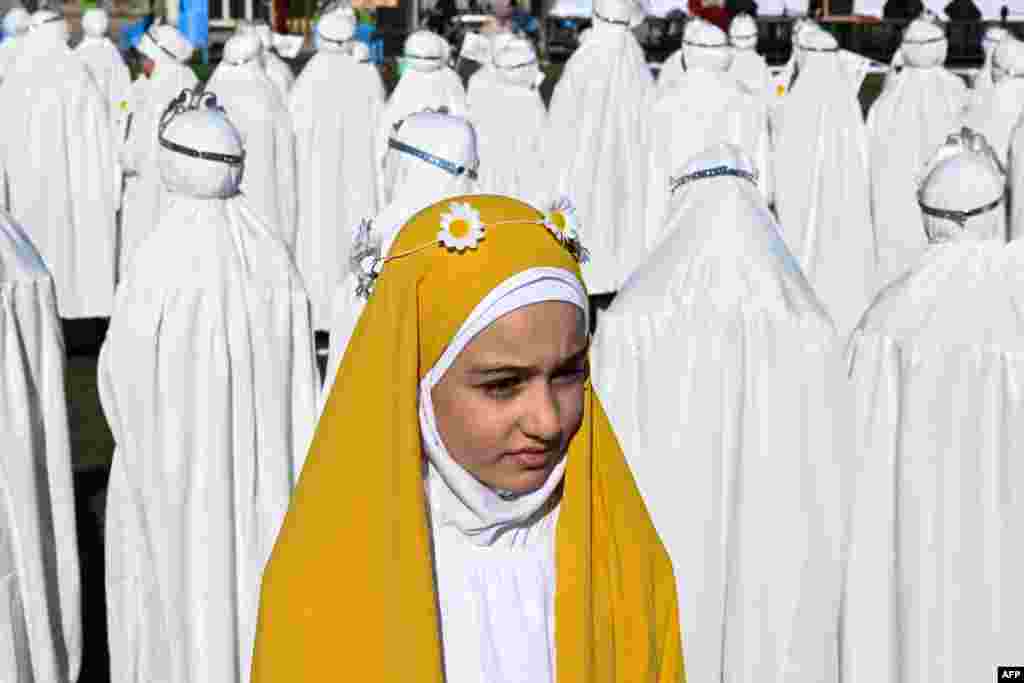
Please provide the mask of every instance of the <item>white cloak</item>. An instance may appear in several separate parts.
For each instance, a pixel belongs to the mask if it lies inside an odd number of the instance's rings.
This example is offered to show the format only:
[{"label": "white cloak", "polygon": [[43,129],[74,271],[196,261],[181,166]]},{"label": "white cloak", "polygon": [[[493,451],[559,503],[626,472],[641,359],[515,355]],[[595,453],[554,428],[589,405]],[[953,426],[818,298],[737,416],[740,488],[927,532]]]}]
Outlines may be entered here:
[{"label": "white cloak", "polygon": [[25,228],[50,270],[56,287],[58,308],[61,318],[109,317],[116,275],[115,156],[106,102],[83,63],[50,32],[38,30],[25,38],[19,57],[8,71],[0,89],[0,165],[6,178],[6,208]]},{"label": "white cloak", "polygon": [[499,75],[494,75],[486,87],[471,91],[469,102],[469,117],[475,129],[480,160],[478,192],[518,197],[530,202],[538,202],[546,192],[542,184],[546,156],[544,146],[548,117],[544,104],[537,90],[504,82]]},{"label": "white cloak", "polygon": [[851,369],[856,395],[856,451],[859,462],[843,619],[843,680],[879,683],[956,682],[994,680],[996,665],[1019,663],[1024,633],[1024,554],[1024,499],[1016,493],[1016,484],[1024,480],[1024,461],[1020,456],[1024,435],[1024,326],[1021,322],[1024,263],[1006,258],[1012,248],[995,241],[931,245],[918,265],[882,292],[866,314],[851,342]]},{"label": "white cloak", "polygon": [[252,206],[276,230],[291,251],[296,243],[297,202],[295,142],[290,113],[276,88],[264,73],[256,59],[239,66],[223,61],[207,83],[206,91],[215,93],[219,102],[242,136],[246,156],[241,188]]},{"label": "white cloak", "polygon": [[1008,172],[1010,210],[1009,215],[1009,238],[1013,240],[1020,239],[1024,234],[1024,115],[1016,128],[1011,142]]},{"label": "white cloak", "polygon": [[659,534],[673,561],[680,598],[680,615],[688,681],[835,683],[838,679],[838,616],[840,588],[841,504],[839,469],[845,457],[840,420],[845,379],[831,322],[777,232],[777,226],[757,188],[733,178],[697,180],[674,205],[669,236],[627,282],[599,321],[593,355],[594,381]]},{"label": "white cloak", "polygon": [[728,73],[750,94],[769,103],[774,96],[773,81],[764,58],[755,49],[733,49],[733,60]]},{"label": "white cloak", "polygon": [[74,51],[83,61],[95,80],[107,103],[111,122],[113,138],[117,144],[124,139],[124,128],[130,107],[131,91],[131,78],[129,70],[118,49],[109,38],[85,36]]},{"label": "white cloak", "polygon": [[642,225],[647,177],[646,132],[649,101],[654,95],[653,81],[642,50],[632,32],[621,26],[599,22],[590,31],[588,39],[570,57],[554,90],[549,109],[549,125],[544,154],[554,162],[547,165],[546,179],[551,192],[542,204],[555,200],[560,195],[568,196],[577,208],[582,239],[590,253],[590,260],[582,266],[588,292],[597,293],[617,290],[626,274],[622,256],[627,241],[635,239],[636,226]]},{"label": "white cloak", "polygon": [[295,259],[313,304],[313,329],[328,329],[334,291],[349,271],[350,228],[378,211],[375,138],[371,134],[385,104],[379,76],[343,53],[321,51],[309,61],[291,91],[290,110],[295,136],[298,212]]},{"label": "white cloak", "polygon": [[835,53],[809,53],[793,87],[773,113],[775,205],[786,243],[829,312],[841,336],[852,330],[877,289],[877,250],[870,204],[870,177],[866,129],[855,90]]},{"label": "white cloak", "polygon": [[739,147],[754,161],[754,167],[759,174],[758,185],[768,199],[771,185],[770,150],[767,108],[763,101],[742,92],[730,75],[701,68],[693,68],[683,73],[679,82],[655,102],[649,115],[649,142],[647,146],[649,180],[646,191],[643,239],[634,238],[635,249],[630,249],[625,264],[630,273],[665,236],[666,222],[671,203],[670,180],[693,156],[717,143],[730,143]]},{"label": "white cloak", "polygon": [[160,147],[158,140],[158,128],[161,117],[169,103],[186,88],[193,89],[199,83],[193,71],[158,50],[153,52],[158,56],[152,77],[140,76],[133,85],[133,98],[126,140],[120,158],[126,172],[120,236],[119,280],[126,276],[133,252],[151,233],[161,218],[166,205],[166,193],[161,180],[157,160]]},{"label": "white cloak", "polygon": [[127,280],[119,286],[114,316],[98,361],[100,398],[116,443],[108,494],[106,532],[106,579],[112,680],[121,683],[245,683],[249,678],[262,572],[282,522],[314,428],[317,380],[307,298],[284,244],[243,198],[205,200],[176,195],[168,213],[136,252]]},{"label": "white cloak", "polygon": [[965,116],[965,125],[972,129],[983,134],[996,153],[1000,161],[1005,165],[1008,160],[1011,137],[1017,123],[1024,114],[1024,78],[1006,78],[986,91],[973,101]]},{"label": "white cloak", "polygon": [[968,99],[966,87],[960,79],[940,65],[929,67],[905,66],[900,75],[872,106],[868,118],[870,147],[872,211],[877,231],[880,283],[889,283],[917,262],[928,243],[917,199],[917,182],[927,163],[950,134],[958,131]]},{"label": "white cloak", "polygon": [[275,86],[282,100],[285,102],[289,101],[290,94],[296,80],[296,78],[289,64],[273,51],[269,49],[264,49],[262,55],[264,70],[268,78]]},{"label": "white cloak", "polygon": [[0,212],[0,495],[0,679],[6,683],[73,683],[78,679],[82,658],[81,594],[69,429],[64,387],[64,350],[52,279],[38,253],[18,226]]},{"label": "white cloak", "polygon": [[436,110],[446,106],[450,115],[467,116],[467,103],[465,91],[457,76],[454,81],[450,76],[455,75],[446,65],[434,71],[418,71],[411,67],[404,72],[389,98],[377,124],[377,136],[375,147],[378,161],[379,195],[381,202],[391,202],[392,188],[388,185],[387,176],[383,169],[383,161],[388,149],[388,140],[395,124],[411,114],[428,108]]}]

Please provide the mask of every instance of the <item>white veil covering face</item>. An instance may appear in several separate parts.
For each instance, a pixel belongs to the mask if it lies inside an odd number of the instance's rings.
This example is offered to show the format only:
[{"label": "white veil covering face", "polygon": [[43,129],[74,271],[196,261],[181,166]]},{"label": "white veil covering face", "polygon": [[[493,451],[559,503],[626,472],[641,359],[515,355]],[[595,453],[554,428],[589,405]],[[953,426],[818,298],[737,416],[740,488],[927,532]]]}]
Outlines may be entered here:
[{"label": "white veil covering face", "polygon": [[[393,198],[373,219],[372,232],[381,245],[381,254],[386,255],[397,232],[413,215],[446,197],[477,193],[478,182],[468,173],[454,174],[407,151],[391,148],[387,152],[387,167],[391,175],[388,179],[394,189]],[[397,142],[448,163],[477,171],[480,164],[474,127],[463,118],[439,113],[421,112],[407,117],[392,138]],[[332,300],[328,362],[319,405],[321,411],[331,390],[350,338],[366,302],[356,295],[357,279],[350,271],[338,284]]]},{"label": "white veil covering face", "polygon": [[623,266],[631,273],[663,237],[667,229],[666,220],[672,201],[669,178],[695,155],[714,144],[727,142],[737,146],[753,160],[762,192],[770,192],[770,149],[767,108],[763,99],[746,94],[727,72],[734,53],[723,30],[707,22],[694,20],[687,23],[682,49],[688,68],[674,86],[659,96],[648,115],[649,139],[647,146],[649,180],[645,197],[645,219],[639,235],[628,243],[623,251]]},{"label": "white veil covering face", "polygon": [[0,89],[0,174],[6,179],[5,207],[24,227],[47,264],[56,285],[58,307],[62,318],[104,317],[110,315],[116,274],[116,165],[106,102],[83,63],[67,48],[67,23],[60,14],[42,9],[33,15],[32,26],[21,47],[17,59],[9,67]]},{"label": "white veil covering face", "polygon": [[135,81],[135,95],[132,99],[130,121],[119,159],[126,175],[123,195],[118,266],[119,279],[125,277],[134,249],[150,234],[162,215],[167,198],[157,164],[160,149],[157,136],[160,119],[169,104],[183,89],[195,87],[198,83],[195,73],[185,63],[190,57],[194,49],[190,41],[174,27],[167,25],[157,25],[149,29],[138,44],[138,51],[155,63],[150,77],[141,77]]},{"label": "white veil covering face", "polygon": [[965,117],[965,124],[983,135],[995,151],[1002,164],[1007,164],[1011,134],[1024,112],[1024,42],[1008,35],[999,44],[993,53],[992,64],[993,87],[987,90],[973,101]]},{"label": "white veil covering face", "polygon": [[164,131],[166,140],[192,151],[234,157],[234,162],[195,157],[162,147],[159,162],[162,179],[174,199],[154,231],[137,250],[126,280],[119,286],[114,316],[99,358],[99,388],[102,405],[116,443],[107,501],[106,568],[111,680],[192,683],[248,680],[262,574],[285,514],[315,426],[317,379],[307,299],[298,273],[279,237],[239,193],[241,135],[220,112],[201,109],[178,114]]},{"label": "white veil covering face", "polygon": [[616,290],[626,273],[620,253],[643,220],[643,199],[647,183],[646,154],[646,113],[654,91],[652,78],[642,50],[631,29],[643,22],[643,7],[633,0],[597,0],[594,4],[594,24],[586,40],[570,57],[554,90],[549,109],[549,130],[545,147],[548,160],[547,184],[552,193],[540,203],[544,204],[558,196],[569,196],[578,210],[583,240],[590,251],[590,260],[583,265],[583,274],[589,291],[596,293]]},{"label": "white veil covering face", "polygon": [[392,196],[392,188],[387,179],[391,175],[384,166],[388,148],[387,143],[395,124],[411,114],[428,108],[437,110],[445,107],[450,115],[465,116],[467,109],[466,94],[461,82],[448,65],[449,47],[444,39],[431,31],[421,30],[413,33],[406,39],[403,52],[403,58],[406,68],[388,101],[377,125],[376,151],[379,165],[379,191],[382,202],[389,202]]},{"label": "white veil covering face", "polygon": [[689,681],[786,681],[802,683],[836,683],[838,671],[836,631],[840,589],[841,505],[839,469],[846,455],[842,424],[845,378],[833,325],[782,240],[763,196],[749,179],[716,172],[752,172],[752,165],[739,148],[722,144],[696,156],[677,173],[691,179],[673,195],[669,221],[673,228],[600,317],[592,354],[594,381],[653,520],[675,566]]},{"label": "white veil covering face", "polygon": [[64,381],[64,348],[53,283],[43,261],[23,231],[6,213],[0,210],[0,378],[0,523],[0,653],[0,680],[10,683],[79,680],[82,658],[81,593],[69,430]]},{"label": "white veil covering face", "polygon": [[313,305],[313,329],[329,329],[334,291],[347,276],[350,242],[349,227],[378,212],[375,138],[372,133],[384,107],[384,98],[380,78],[375,69],[360,64],[347,54],[356,26],[349,13],[335,12],[322,18],[318,28],[323,38],[318,53],[309,60],[291,91],[289,107],[295,135],[298,210],[295,259]]},{"label": "white veil covering face", "polygon": [[262,46],[257,35],[250,32],[234,36],[225,43],[223,60],[209,80],[206,88],[216,93],[229,118],[244,137],[246,156],[246,171],[243,177],[241,189],[251,204],[276,231],[290,250],[294,249],[296,239],[297,201],[295,143],[290,112],[276,87],[265,74],[259,62]]},{"label": "white veil covering face", "polygon": [[829,311],[841,335],[850,332],[877,289],[876,243],[870,205],[870,181],[866,130],[857,98],[838,56],[836,40],[827,32],[811,29],[800,32],[799,74],[793,87],[774,114],[775,205],[787,245],[800,262],[802,270]]},{"label": "white veil covering face", "polygon": [[856,400],[854,412],[858,470],[843,615],[843,680],[900,683],[924,681],[981,681],[992,677],[996,664],[1018,660],[1021,652],[1021,616],[1024,612],[1024,554],[1018,539],[1024,537],[1024,499],[1011,488],[1024,478],[1021,448],[1024,443],[1024,320],[1020,315],[1024,285],[1020,260],[1012,260],[1002,240],[1005,219],[1001,200],[1005,182],[987,154],[963,150],[941,159],[925,179],[921,200],[933,210],[975,212],[962,222],[928,214],[924,222],[934,241],[917,266],[880,293],[851,340],[850,365]]},{"label": "white veil covering face", "polygon": [[917,183],[921,172],[949,134],[959,128],[968,99],[967,89],[959,77],[947,71],[944,66],[948,44],[942,26],[918,18],[905,31],[901,50],[905,66],[898,79],[891,83],[871,108],[868,118],[870,142],[872,211],[877,231],[880,277],[882,283],[890,282],[917,261],[926,246],[926,237],[917,198]]},{"label": "white veil covering face", "polygon": [[517,39],[508,43],[495,55],[492,74],[487,85],[470,92],[469,115],[475,129],[481,165],[478,191],[520,198],[531,203],[538,203],[546,190],[542,183],[545,162],[544,143],[548,122],[547,111],[536,87],[543,79],[534,48],[529,41]]}]

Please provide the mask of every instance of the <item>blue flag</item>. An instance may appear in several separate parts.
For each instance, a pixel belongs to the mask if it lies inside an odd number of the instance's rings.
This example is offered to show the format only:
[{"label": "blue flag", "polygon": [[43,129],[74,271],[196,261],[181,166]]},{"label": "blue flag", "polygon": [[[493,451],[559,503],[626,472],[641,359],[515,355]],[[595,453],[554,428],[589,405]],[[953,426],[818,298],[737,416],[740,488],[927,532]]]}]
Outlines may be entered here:
[{"label": "blue flag", "polygon": [[180,0],[179,24],[178,28],[196,48],[206,48],[209,44],[209,0]]}]

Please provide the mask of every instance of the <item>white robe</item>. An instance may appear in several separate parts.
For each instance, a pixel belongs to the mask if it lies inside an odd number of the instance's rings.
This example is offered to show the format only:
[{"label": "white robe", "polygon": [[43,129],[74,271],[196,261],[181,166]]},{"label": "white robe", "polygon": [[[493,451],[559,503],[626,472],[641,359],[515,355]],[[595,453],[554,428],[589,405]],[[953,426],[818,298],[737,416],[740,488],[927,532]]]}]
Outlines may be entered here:
[{"label": "white robe", "polygon": [[1020,456],[1024,435],[1024,355],[1024,329],[1020,314],[1024,284],[1021,260],[1007,262],[1008,247],[997,240],[932,245],[915,268],[881,292],[851,341],[851,373],[856,396],[856,452],[859,463],[842,626],[844,680],[878,683],[958,682],[994,680],[996,666],[1019,664],[1024,640],[1024,555],[1019,541],[1024,535],[1024,500],[1015,490],[1024,477],[1024,461]]},{"label": "white robe", "polygon": [[764,57],[752,49],[734,49],[732,62],[728,73],[750,94],[769,103],[774,94],[772,79]]},{"label": "white robe", "polygon": [[0,89],[0,166],[6,177],[6,208],[25,228],[50,270],[56,287],[58,308],[62,319],[110,316],[116,273],[116,213],[115,156],[106,102],[83,63],[61,42],[54,42],[51,34],[27,36],[17,61],[10,67]]},{"label": "white robe", "polygon": [[941,66],[923,68],[906,65],[897,80],[874,102],[868,117],[870,147],[872,211],[877,231],[880,283],[889,283],[917,262],[928,244],[917,199],[918,180],[927,163],[950,134],[958,131],[969,95],[962,81]]},{"label": "white robe", "polygon": [[2,83],[7,70],[17,57],[23,44],[24,36],[7,36],[0,43],[0,83]]},{"label": "white robe", "polygon": [[681,48],[674,52],[663,62],[659,71],[656,85],[658,98],[662,97],[678,87],[682,82],[685,76],[686,71],[683,65],[683,52]]},{"label": "white robe", "polygon": [[965,116],[965,125],[983,134],[996,153],[1001,162],[1005,165],[1008,159],[1011,136],[1019,120],[1024,114],[1024,78],[1006,78],[972,102]]},{"label": "white robe", "polygon": [[1008,170],[1009,196],[1009,239],[1013,240],[1020,239],[1024,234],[1024,115],[1015,130],[1010,149],[1010,157]]},{"label": "white robe", "polygon": [[307,64],[291,92],[290,109],[295,135],[298,213],[295,258],[312,303],[314,329],[328,329],[334,291],[349,271],[350,228],[378,211],[375,138],[367,132],[373,130],[385,104],[379,77],[343,53],[320,51]]},{"label": "white robe", "polygon": [[44,263],[21,229],[0,213],[0,679],[6,683],[76,682],[82,659],[81,594],[69,429],[64,386],[64,348],[55,300],[53,283]]},{"label": "white robe", "polygon": [[478,152],[480,160],[479,177],[479,192],[519,197],[529,202],[538,202],[546,191],[542,184],[546,157],[544,146],[548,118],[546,109],[538,91],[519,85],[509,84],[496,75],[486,88],[471,89],[469,100],[469,117],[476,131]]},{"label": "white robe", "polygon": [[653,105],[649,114],[648,172],[649,180],[646,191],[643,239],[634,239],[635,247],[625,264],[631,273],[665,236],[666,221],[671,201],[669,181],[693,156],[718,143],[731,143],[739,147],[752,159],[759,174],[758,185],[766,197],[770,197],[770,150],[767,109],[763,101],[743,93],[730,75],[693,67],[686,72],[672,90],[662,95]]},{"label": "white robe", "polygon": [[112,129],[112,134],[115,144],[124,139],[124,128],[130,107],[131,91],[131,78],[129,70],[118,49],[109,38],[85,36],[74,51],[83,61],[95,80],[107,103]]},{"label": "white robe", "polygon": [[794,85],[773,114],[775,205],[786,243],[829,312],[840,334],[849,334],[877,290],[877,250],[870,204],[870,176],[866,130],[857,96],[837,55],[810,53]]},{"label": "white robe", "polygon": [[264,70],[268,78],[275,86],[283,101],[287,102],[296,79],[291,67],[287,62],[274,52],[266,48],[262,55]]},{"label": "white robe", "polygon": [[395,124],[409,115],[428,108],[436,110],[443,106],[448,108],[448,114],[464,117],[467,113],[466,93],[460,81],[450,78],[455,73],[445,65],[434,71],[420,71],[410,68],[405,71],[390,96],[376,126],[377,131],[376,148],[378,163],[379,197],[382,202],[391,202],[393,188],[388,184],[387,175],[383,169],[383,162],[388,150],[388,141]]},{"label": "white robe", "polygon": [[566,64],[550,101],[548,134],[545,145],[546,158],[554,161],[547,166],[546,178],[550,193],[544,204],[566,194],[577,208],[582,240],[590,254],[590,261],[583,264],[583,273],[589,292],[598,293],[616,290],[626,274],[622,254],[643,219],[643,199],[647,184],[646,153],[647,108],[654,91],[652,78],[642,50],[632,32],[622,27],[598,22],[590,31],[588,40],[575,51]]},{"label": "white robe", "polygon": [[106,529],[106,579],[111,679],[120,683],[245,683],[249,678],[261,578],[303,463],[315,421],[316,373],[307,299],[285,246],[243,198],[201,200],[178,195],[160,224],[137,251],[127,280],[119,286],[115,313],[98,362],[100,399],[116,443],[108,494]]},{"label": "white robe", "polygon": [[600,316],[592,356],[594,382],[655,524],[675,567],[688,681],[835,683],[838,679],[838,637],[836,631],[840,589],[841,513],[840,467],[844,460],[842,421],[845,378],[833,325],[777,233],[776,225],[757,189],[738,179],[697,180],[674,206],[671,233],[622,288],[610,308]]},{"label": "white robe", "polygon": [[161,181],[157,160],[159,151],[158,128],[161,117],[169,103],[186,88],[194,89],[198,82],[193,70],[169,58],[161,56],[151,77],[140,76],[133,85],[133,99],[125,144],[120,158],[126,172],[121,222],[118,279],[125,278],[134,251],[152,232],[163,214],[167,197]]},{"label": "white robe", "polygon": [[208,81],[206,91],[215,93],[231,121],[241,133],[245,149],[245,167],[241,188],[251,204],[278,233],[291,251],[295,248],[297,215],[296,200],[297,193],[295,143],[290,113],[276,88],[262,71],[257,61],[253,60],[239,67],[223,61]]}]

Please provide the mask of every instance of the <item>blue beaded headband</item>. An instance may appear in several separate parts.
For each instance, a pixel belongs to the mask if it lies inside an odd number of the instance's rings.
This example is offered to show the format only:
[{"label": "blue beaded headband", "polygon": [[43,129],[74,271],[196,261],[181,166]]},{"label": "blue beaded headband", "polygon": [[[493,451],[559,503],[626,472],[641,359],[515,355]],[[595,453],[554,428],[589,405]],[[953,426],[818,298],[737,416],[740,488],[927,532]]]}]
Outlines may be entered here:
[{"label": "blue beaded headband", "polygon": [[169,103],[161,117],[158,128],[158,141],[161,146],[171,151],[195,158],[222,163],[232,166],[240,166],[244,163],[245,151],[238,155],[202,151],[171,141],[164,137],[165,130],[174,118],[188,111],[197,111],[205,109],[225,114],[224,110],[219,104],[214,93],[205,91],[201,85],[194,89],[185,89]]},{"label": "blue beaded headband", "polygon": [[749,172],[723,165],[694,172],[678,178],[670,177],[669,182],[671,193],[688,184],[698,180],[723,176],[732,176],[747,180],[755,185],[757,184],[758,176],[757,172]]},{"label": "blue beaded headband", "polygon": [[402,142],[392,137],[388,141],[388,146],[400,152],[405,153],[420,159],[445,171],[455,176],[465,175],[473,180],[477,180],[477,174],[476,170],[430,154],[425,151]]},{"label": "blue beaded headband", "polygon": [[972,210],[967,211],[947,210],[934,208],[928,206],[919,198],[918,202],[921,209],[924,214],[938,218],[947,219],[957,223],[960,228],[963,229],[967,220],[975,216],[983,214],[996,208],[1002,203],[1004,198],[1001,196],[994,201]]}]

